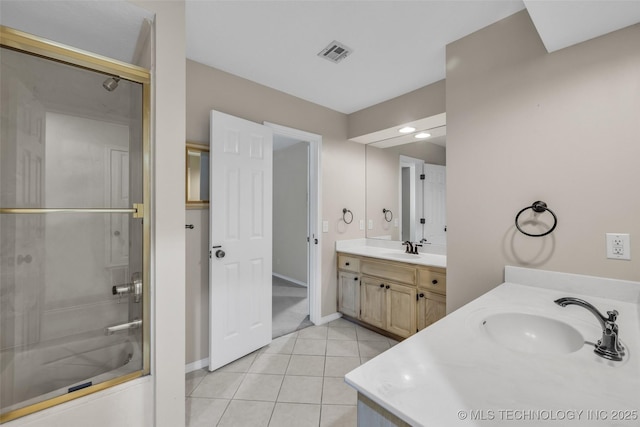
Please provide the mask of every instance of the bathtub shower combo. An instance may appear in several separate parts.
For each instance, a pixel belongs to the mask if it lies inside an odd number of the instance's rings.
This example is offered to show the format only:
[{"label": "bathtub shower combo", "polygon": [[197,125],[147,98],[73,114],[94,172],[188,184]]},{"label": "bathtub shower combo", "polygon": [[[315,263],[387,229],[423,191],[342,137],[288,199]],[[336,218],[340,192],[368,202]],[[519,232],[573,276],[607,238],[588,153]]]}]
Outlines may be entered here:
[{"label": "bathtub shower combo", "polygon": [[149,211],[148,171],[149,153],[149,74],[147,70],[67,48],[2,26],[1,31],[0,222],[0,423],[145,375],[149,371],[148,332]]}]

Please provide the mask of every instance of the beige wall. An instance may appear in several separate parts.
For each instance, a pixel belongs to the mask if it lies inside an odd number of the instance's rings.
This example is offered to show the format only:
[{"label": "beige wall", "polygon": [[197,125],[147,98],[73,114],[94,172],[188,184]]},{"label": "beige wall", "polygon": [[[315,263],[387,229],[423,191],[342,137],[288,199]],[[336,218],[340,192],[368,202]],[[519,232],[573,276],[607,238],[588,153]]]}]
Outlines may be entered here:
[{"label": "beige wall", "polygon": [[353,138],[399,125],[404,123],[429,117],[445,112],[445,80],[441,80],[403,95],[353,113],[348,116],[348,138]]},{"label": "beige wall", "polygon": [[[447,113],[448,311],[452,311],[502,282],[504,265],[512,265],[640,281],[640,199],[638,195],[640,147],[640,95],[640,24],[548,55],[525,10],[447,46]],[[515,230],[514,219],[518,211],[536,200],[544,200],[558,216],[558,228],[549,236],[542,238],[527,237]],[[605,252],[605,232],[631,233],[632,261],[607,260]]]},{"label": "beige wall", "polygon": [[[322,317],[336,313],[337,283],[335,244],[336,239],[364,238],[364,230],[359,230],[357,218],[364,219],[365,191],[364,145],[347,141],[347,116],[343,114],[207,66],[188,60],[186,65],[187,79],[186,139],[198,143],[209,144],[209,111],[214,109],[259,123],[266,121],[316,134],[322,135],[322,155],[321,188],[322,219],[329,222],[329,232],[319,235],[322,261],[321,270]],[[187,283],[187,293],[193,297],[187,300],[188,310],[200,311],[200,328],[205,328],[208,321],[208,292],[203,283]],[[187,353],[201,349],[200,355],[193,354],[194,360],[187,359],[187,364],[207,357],[204,345],[190,341],[202,333],[187,330]],[[354,212],[354,222],[348,227],[341,223],[342,210],[346,206]]]}]

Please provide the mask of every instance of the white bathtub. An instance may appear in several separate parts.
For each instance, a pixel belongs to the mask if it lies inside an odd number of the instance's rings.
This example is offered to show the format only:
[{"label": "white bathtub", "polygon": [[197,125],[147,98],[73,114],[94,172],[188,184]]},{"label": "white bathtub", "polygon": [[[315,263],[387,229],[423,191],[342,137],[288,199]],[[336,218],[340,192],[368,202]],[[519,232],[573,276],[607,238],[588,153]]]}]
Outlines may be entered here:
[{"label": "white bathtub", "polygon": [[103,331],[94,331],[64,339],[54,340],[23,348],[4,350],[0,356],[2,363],[2,384],[0,394],[2,400],[1,404],[3,413],[68,393],[70,388],[90,382],[94,385],[142,369],[142,357],[140,344],[133,338],[137,336],[126,333],[105,336]]}]

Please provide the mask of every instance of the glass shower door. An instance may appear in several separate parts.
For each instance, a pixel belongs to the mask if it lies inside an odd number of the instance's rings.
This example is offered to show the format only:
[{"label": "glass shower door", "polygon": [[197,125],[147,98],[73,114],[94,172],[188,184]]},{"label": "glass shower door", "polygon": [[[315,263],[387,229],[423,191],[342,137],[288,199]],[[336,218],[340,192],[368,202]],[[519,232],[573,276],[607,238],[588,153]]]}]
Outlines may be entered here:
[{"label": "glass shower door", "polygon": [[1,123],[0,133],[0,423],[136,377],[148,372],[148,355],[144,354],[148,315],[146,293],[148,274],[148,216],[144,215],[148,169],[144,164],[147,158],[145,99],[149,91],[145,84],[38,56],[3,45],[0,54]]}]

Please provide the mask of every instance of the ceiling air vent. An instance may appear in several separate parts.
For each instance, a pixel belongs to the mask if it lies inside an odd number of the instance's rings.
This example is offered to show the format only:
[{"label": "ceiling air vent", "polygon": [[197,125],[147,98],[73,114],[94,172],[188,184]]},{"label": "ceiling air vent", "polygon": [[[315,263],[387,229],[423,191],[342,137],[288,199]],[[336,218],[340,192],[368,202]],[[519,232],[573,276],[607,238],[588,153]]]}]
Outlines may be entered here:
[{"label": "ceiling air vent", "polygon": [[326,59],[334,63],[338,63],[352,53],[352,49],[334,40],[325,48],[320,52],[319,51],[318,56]]}]

